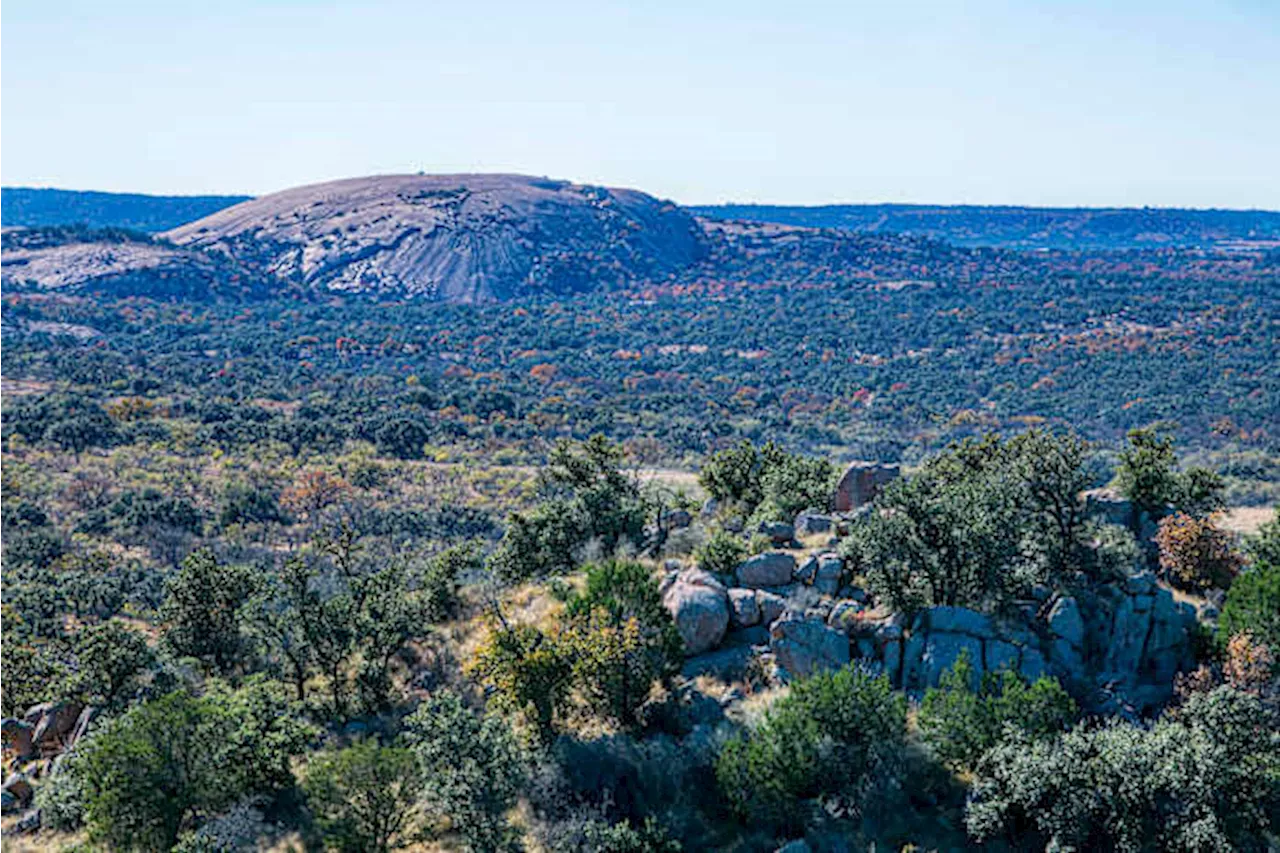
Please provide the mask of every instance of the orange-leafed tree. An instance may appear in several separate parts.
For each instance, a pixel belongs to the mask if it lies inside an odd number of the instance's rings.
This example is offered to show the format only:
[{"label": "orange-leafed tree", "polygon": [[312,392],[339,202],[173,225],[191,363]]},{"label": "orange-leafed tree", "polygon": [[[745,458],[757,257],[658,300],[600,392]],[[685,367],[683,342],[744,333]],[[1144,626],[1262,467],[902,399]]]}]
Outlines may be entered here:
[{"label": "orange-leafed tree", "polygon": [[1227,588],[1241,568],[1242,558],[1233,546],[1231,535],[1217,525],[1212,517],[1200,518],[1180,512],[1162,519],[1155,538],[1159,551],[1159,564],[1164,575],[1173,584],[1181,589],[1197,591],[1214,588]]}]

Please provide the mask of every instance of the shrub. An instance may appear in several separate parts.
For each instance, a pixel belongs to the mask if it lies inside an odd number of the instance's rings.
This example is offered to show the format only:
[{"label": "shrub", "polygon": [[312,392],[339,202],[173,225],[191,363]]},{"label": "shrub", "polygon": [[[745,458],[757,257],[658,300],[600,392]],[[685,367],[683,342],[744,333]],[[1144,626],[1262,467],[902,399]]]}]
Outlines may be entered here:
[{"label": "shrub", "polygon": [[678,853],[685,848],[673,838],[652,818],[648,818],[637,827],[627,820],[613,823],[598,819],[587,820],[558,834],[550,848],[551,853]]},{"label": "shrub", "polygon": [[1213,588],[1225,588],[1231,585],[1242,564],[1239,554],[1235,551],[1229,534],[1215,525],[1212,520],[1179,513],[1161,519],[1155,539],[1159,552],[1159,565],[1166,578],[1180,589],[1197,591]]},{"label": "shrub", "polygon": [[987,673],[976,690],[973,685],[975,673],[965,651],[952,668],[943,674],[938,687],[927,690],[921,703],[918,720],[923,739],[937,757],[954,768],[972,770],[985,752],[995,746],[1008,725],[1032,738],[1050,737],[1065,731],[1078,716],[1077,706],[1055,678],[1043,677],[1030,684],[1017,672]]},{"label": "shrub", "polygon": [[279,507],[277,494],[264,483],[246,482],[248,483],[229,483],[224,489],[218,513],[218,526],[225,528],[234,524],[265,523],[282,523],[288,520]]},{"label": "shrub", "polygon": [[982,762],[965,817],[969,831],[977,842],[1005,838],[1018,849],[1087,850],[1267,850],[1267,832],[1276,829],[1280,742],[1267,729],[1266,718],[1256,698],[1223,686],[1209,693],[1193,695],[1175,719],[1164,717],[1149,729],[1115,720],[1099,728],[1079,727],[1057,739],[1034,739],[1018,733],[992,750]]},{"label": "shrub", "polygon": [[161,617],[165,624],[163,639],[177,655],[197,658],[220,673],[227,673],[240,661],[247,642],[242,630],[244,619],[242,608],[258,589],[257,580],[248,568],[221,564],[207,548],[191,553],[183,562],[180,572],[166,583],[164,601],[161,607]]},{"label": "shrub", "polygon": [[640,705],[647,699],[655,679],[665,681],[677,672],[683,659],[683,643],[671,617],[662,603],[653,572],[639,563],[613,560],[587,567],[584,591],[568,595],[565,611],[566,629],[561,638],[566,654],[573,662],[573,678],[578,694],[593,713],[625,725],[634,725]]},{"label": "shrub", "polygon": [[86,703],[113,709],[129,701],[139,686],[141,677],[151,665],[154,659],[143,635],[116,620],[83,629],[73,640],[73,650],[76,661],[76,667],[67,688]]},{"label": "shrub", "polygon": [[1262,524],[1255,535],[1246,539],[1246,547],[1250,562],[1256,564],[1280,565],[1280,506],[1273,511],[1273,517],[1268,521]]},{"label": "shrub", "polygon": [[1218,636],[1228,638],[1240,633],[1247,633],[1273,650],[1280,650],[1280,564],[1260,563],[1238,576],[1230,587],[1218,623]]},{"label": "shrub", "polygon": [[[179,691],[134,707],[107,723],[75,751],[81,756],[68,770],[84,789],[84,819],[91,840],[120,850],[170,850],[189,822],[199,815],[216,812],[247,795],[274,793],[292,779],[288,763],[310,734],[296,719],[296,711],[283,704],[267,685],[257,682],[241,691],[216,690],[201,698]],[[277,698],[263,702],[245,695],[247,691]]]},{"label": "shrub", "polygon": [[471,850],[484,853],[506,849],[511,845],[513,833],[506,815],[514,804],[525,777],[525,759],[506,724],[494,717],[482,717],[465,707],[456,694],[444,691],[423,704],[406,721],[406,740],[417,756],[422,777],[425,803],[436,817],[445,819]]},{"label": "shrub", "polygon": [[698,567],[716,574],[731,574],[748,555],[747,548],[739,536],[722,530],[717,530],[694,554]]},{"label": "shrub", "polygon": [[344,853],[382,853],[405,846],[412,841],[419,815],[415,804],[422,786],[418,759],[410,749],[380,746],[375,740],[364,740],[339,751],[319,754],[310,760],[304,785],[308,804],[315,816],[328,846]]},{"label": "shrub", "polygon": [[853,666],[795,682],[791,693],[774,704],[757,727],[726,742],[716,764],[716,779],[730,806],[740,819],[792,832],[802,826],[805,799],[840,797],[857,806],[876,781],[886,781],[895,774],[905,736],[906,707],[904,698],[893,691],[886,677],[875,677]]},{"label": "shrub", "polygon": [[483,565],[480,549],[475,543],[463,543],[449,548],[431,557],[419,573],[417,579],[421,593],[423,613],[429,621],[438,622],[455,616],[460,604],[459,592],[462,577],[479,571]]},{"label": "shrub", "polygon": [[534,728],[538,737],[546,743],[553,737],[556,720],[562,713],[571,685],[574,664],[566,654],[558,635],[546,633],[531,625],[504,626],[493,629],[467,666],[467,672],[493,691],[498,704],[519,715]]},{"label": "shrub", "polygon": [[51,774],[35,791],[34,805],[41,810],[41,827],[64,832],[75,831],[83,825],[88,791],[84,772],[77,766],[82,760],[82,756],[90,750],[89,743],[95,732],[91,732],[77,743],[77,748],[65,754],[61,761],[59,772]]}]

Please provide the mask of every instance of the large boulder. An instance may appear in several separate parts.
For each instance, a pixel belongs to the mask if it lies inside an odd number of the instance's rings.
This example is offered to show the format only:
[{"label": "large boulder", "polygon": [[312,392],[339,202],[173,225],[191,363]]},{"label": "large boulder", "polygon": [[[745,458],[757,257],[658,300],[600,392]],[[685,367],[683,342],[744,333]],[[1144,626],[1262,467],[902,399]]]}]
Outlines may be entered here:
[{"label": "large boulder", "polygon": [[823,554],[818,560],[813,582],[813,588],[823,595],[834,596],[840,588],[840,582],[844,568],[844,560],[836,554]]},{"label": "large boulder", "polygon": [[8,806],[8,811],[24,808],[31,802],[34,791],[32,786],[26,776],[21,773],[13,773],[5,780],[0,788],[0,792],[6,795],[5,802]]},{"label": "large boulder", "polygon": [[939,605],[923,610],[917,617],[913,632],[918,627],[923,627],[932,632],[959,633],[977,637],[995,636],[995,629],[989,616],[970,609],[956,606]]},{"label": "large boulder", "polygon": [[739,582],[742,586],[755,588],[782,586],[791,582],[796,566],[795,558],[786,552],[771,551],[752,556],[738,566],[736,573]]},{"label": "large boulder", "polygon": [[3,746],[5,753],[21,761],[26,761],[33,757],[35,753],[33,737],[34,726],[30,723],[16,718],[4,718],[0,726],[0,736],[3,740]]},{"label": "large boulder", "polygon": [[33,742],[44,754],[53,754],[59,752],[67,743],[76,726],[84,707],[81,703],[71,702],[47,703],[33,732]]},{"label": "large boulder", "polygon": [[831,532],[833,528],[833,519],[828,515],[815,512],[811,510],[806,510],[797,515],[793,524],[795,535],[804,536]]},{"label": "large boulder", "polygon": [[1085,624],[1076,599],[1069,597],[1064,597],[1056,602],[1048,617],[1048,626],[1050,631],[1054,636],[1063,640],[1078,649],[1084,648]]},{"label": "large boulder", "polygon": [[881,488],[886,484],[899,476],[900,470],[897,465],[889,465],[873,462],[855,461],[848,466],[837,484],[834,499],[834,506],[837,511],[848,512],[870,503]]},{"label": "large boulder", "polygon": [[770,625],[780,617],[787,609],[787,599],[780,595],[760,589],[755,596],[759,605],[761,614],[761,623],[766,626]]},{"label": "large boulder", "polygon": [[823,669],[839,668],[849,663],[850,657],[849,638],[844,632],[827,626],[823,621],[796,614],[782,616],[771,626],[770,646],[780,667],[791,677],[803,677]]},{"label": "large boulder", "polygon": [[774,545],[781,546],[792,542],[795,537],[795,531],[793,526],[787,522],[773,521],[762,521],[757,527],[757,532],[768,537]]},{"label": "large boulder", "polygon": [[1132,503],[1113,488],[1100,488],[1083,492],[1086,516],[1101,523],[1130,526],[1134,519],[1134,509]]},{"label": "large boulder", "polygon": [[697,655],[714,648],[722,641],[730,619],[730,603],[725,587],[710,573],[697,569],[686,569],[678,574],[666,587],[663,594],[663,603],[671,615],[684,642],[686,654]]},{"label": "large boulder", "polygon": [[737,681],[744,677],[753,657],[753,650],[750,644],[732,644],[713,651],[687,658],[681,670],[681,675],[685,678],[696,678],[700,676],[708,676],[727,682]]},{"label": "large boulder", "polygon": [[731,609],[731,623],[736,629],[758,625],[761,619],[761,614],[755,590],[739,588],[730,588],[728,592]]},{"label": "large boulder", "polygon": [[689,527],[692,523],[692,515],[689,511],[682,509],[668,511],[664,516],[664,524],[668,530],[675,530]]},{"label": "large boulder", "polygon": [[916,643],[914,634],[908,646],[912,651],[919,650],[919,659],[905,661],[904,678],[908,679],[908,686],[921,688],[938,686],[943,673],[952,668],[964,653],[972,667],[973,687],[977,688],[984,670],[983,640],[963,633],[932,632],[925,637],[922,642]]}]

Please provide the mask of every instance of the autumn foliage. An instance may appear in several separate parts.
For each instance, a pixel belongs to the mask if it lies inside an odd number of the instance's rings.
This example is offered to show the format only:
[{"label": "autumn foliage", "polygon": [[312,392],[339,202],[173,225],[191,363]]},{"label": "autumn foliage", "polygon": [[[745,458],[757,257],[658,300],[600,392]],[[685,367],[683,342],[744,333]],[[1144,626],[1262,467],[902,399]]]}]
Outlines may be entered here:
[{"label": "autumn foliage", "polygon": [[1159,564],[1162,572],[1170,582],[1181,589],[1198,591],[1213,588],[1227,588],[1240,570],[1243,560],[1233,547],[1230,534],[1217,526],[1212,518],[1199,518],[1183,513],[1177,513],[1161,520],[1155,539],[1159,550]]}]

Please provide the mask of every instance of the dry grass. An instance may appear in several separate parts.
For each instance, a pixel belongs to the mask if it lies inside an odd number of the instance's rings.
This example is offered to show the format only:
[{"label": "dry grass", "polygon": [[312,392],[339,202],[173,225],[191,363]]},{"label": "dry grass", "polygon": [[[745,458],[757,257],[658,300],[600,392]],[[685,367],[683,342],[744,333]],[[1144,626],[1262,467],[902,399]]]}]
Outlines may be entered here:
[{"label": "dry grass", "polygon": [[1268,506],[1245,506],[1231,508],[1222,515],[1221,524],[1225,529],[1242,534],[1249,535],[1254,535],[1263,524],[1275,518],[1275,508]]},{"label": "dry grass", "polygon": [[16,818],[6,819],[3,824],[3,840],[0,848],[6,853],[52,853],[74,847],[85,849],[86,837],[84,832],[68,833],[46,830],[28,835],[14,835],[9,831]]}]

